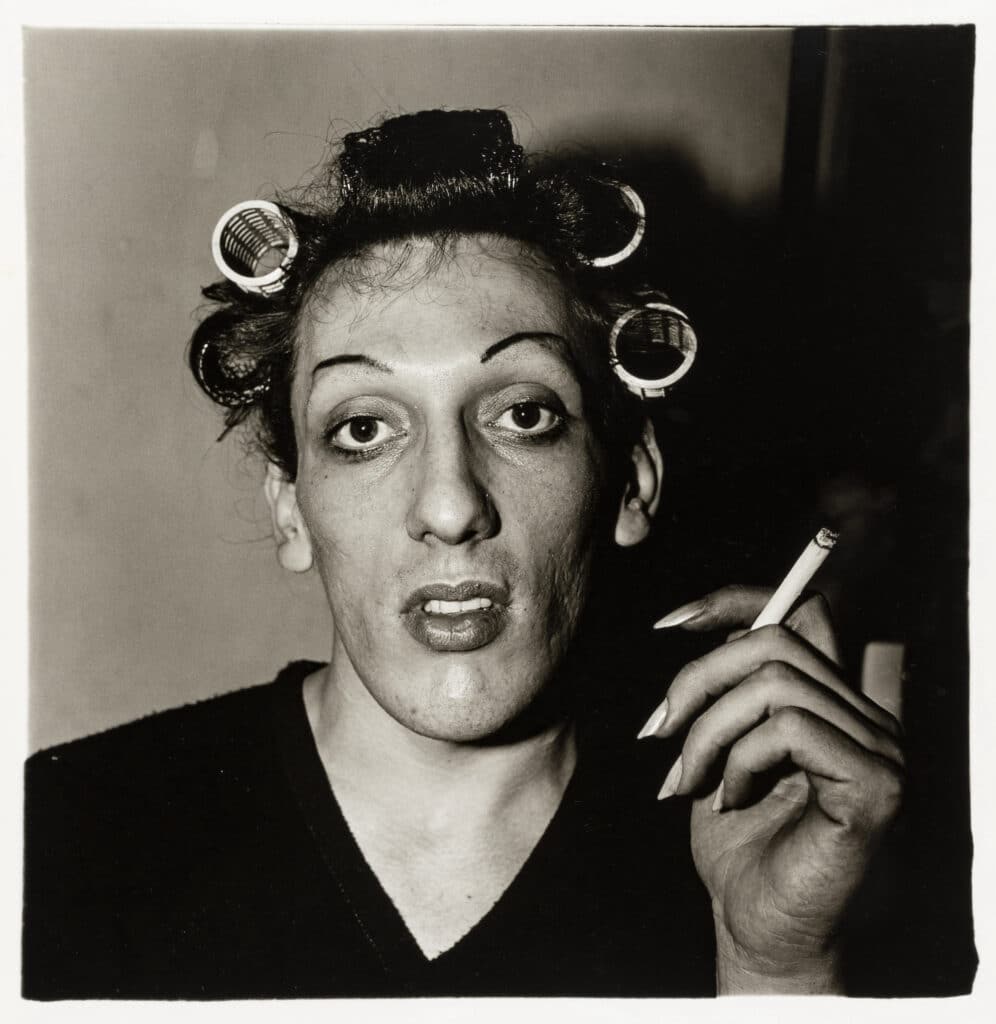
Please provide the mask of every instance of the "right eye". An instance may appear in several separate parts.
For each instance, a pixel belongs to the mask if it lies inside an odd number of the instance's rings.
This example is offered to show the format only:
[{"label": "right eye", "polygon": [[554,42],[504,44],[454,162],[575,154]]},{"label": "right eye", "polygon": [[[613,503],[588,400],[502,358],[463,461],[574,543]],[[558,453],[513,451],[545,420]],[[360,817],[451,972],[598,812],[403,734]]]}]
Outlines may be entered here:
[{"label": "right eye", "polygon": [[358,415],[345,420],[336,425],[329,434],[330,443],[339,449],[350,452],[360,452],[375,449],[390,439],[395,434],[383,419],[367,415]]}]

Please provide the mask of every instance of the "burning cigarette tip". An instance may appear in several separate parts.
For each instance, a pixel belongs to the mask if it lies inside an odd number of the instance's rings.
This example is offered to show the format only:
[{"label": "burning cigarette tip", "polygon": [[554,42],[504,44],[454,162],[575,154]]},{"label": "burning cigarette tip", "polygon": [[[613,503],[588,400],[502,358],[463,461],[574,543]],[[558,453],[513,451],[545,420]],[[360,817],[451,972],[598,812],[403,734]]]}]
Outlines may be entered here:
[{"label": "burning cigarette tip", "polygon": [[838,533],[824,527],[807,545],[787,575],[752,625],[751,630],[779,623],[789,612],[823,562],[828,557],[838,538]]}]

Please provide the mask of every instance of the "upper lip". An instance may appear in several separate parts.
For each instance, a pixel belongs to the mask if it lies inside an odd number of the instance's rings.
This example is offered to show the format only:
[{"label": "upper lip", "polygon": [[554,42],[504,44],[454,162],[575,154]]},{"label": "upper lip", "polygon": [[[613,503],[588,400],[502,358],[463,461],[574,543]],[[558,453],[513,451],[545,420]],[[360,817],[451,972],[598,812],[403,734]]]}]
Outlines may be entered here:
[{"label": "upper lip", "polygon": [[406,600],[404,607],[405,613],[419,607],[432,600],[455,601],[466,601],[476,598],[487,598],[495,605],[508,605],[509,595],[507,587],[491,582],[476,580],[467,580],[456,584],[438,583],[431,583],[414,590]]}]

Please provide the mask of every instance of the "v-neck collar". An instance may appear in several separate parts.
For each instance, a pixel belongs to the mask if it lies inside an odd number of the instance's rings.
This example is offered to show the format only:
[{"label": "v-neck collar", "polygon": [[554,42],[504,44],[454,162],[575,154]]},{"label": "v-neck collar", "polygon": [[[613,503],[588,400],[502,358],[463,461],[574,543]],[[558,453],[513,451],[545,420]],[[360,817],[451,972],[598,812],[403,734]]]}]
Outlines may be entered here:
[{"label": "v-neck collar", "polygon": [[541,866],[577,800],[579,770],[576,766],[558,806],[530,854],[496,902],[455,944],[432,960],[425,956],[358,846],[329,783],[307,715],[303,695],[303,680],[322,665],[314,662],[296,662],[288,666],[274,682],[275,694],[273,725],[284,770],[306,824],[319,849],[324,862],[364,938],[386,973],[394,982],[411,991],[424,990],[427,977],[445,972],[448,966],[481,940],[483,935],[517,903],[517,893],[529,891],[529,879]]}]

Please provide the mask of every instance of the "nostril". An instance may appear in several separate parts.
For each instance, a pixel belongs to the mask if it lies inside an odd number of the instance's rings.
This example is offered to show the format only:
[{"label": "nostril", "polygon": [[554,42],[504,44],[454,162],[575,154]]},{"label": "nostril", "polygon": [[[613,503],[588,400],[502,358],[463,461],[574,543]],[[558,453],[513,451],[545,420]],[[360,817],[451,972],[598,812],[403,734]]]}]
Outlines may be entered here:
[{"label": "nostril", "polygon": [[471,480],[452,480],[448,482],[438,479],[424,481],[423,486],[415,488],[409,520],[408,532],[415,539],[422,540],[432,537],[446,544],[457,544],[491,536],[496,532],[498,521],[497,513],[491,494]]}]

